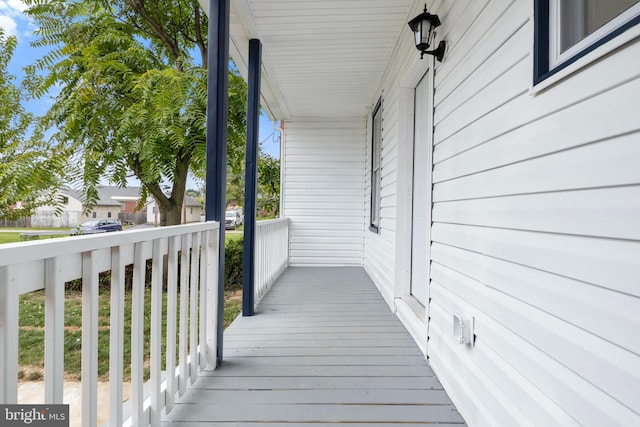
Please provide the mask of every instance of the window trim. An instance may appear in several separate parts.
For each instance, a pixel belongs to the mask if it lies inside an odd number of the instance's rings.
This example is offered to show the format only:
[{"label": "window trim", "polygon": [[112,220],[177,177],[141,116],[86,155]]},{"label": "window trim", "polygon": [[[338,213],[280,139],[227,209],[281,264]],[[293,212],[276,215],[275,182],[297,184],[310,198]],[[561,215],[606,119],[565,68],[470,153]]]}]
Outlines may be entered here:
[{"label": "window trim", "polygon": [[[617,27],[615,17],[612,21],[615,28],[608,30],[606,25],[588,36],[565,53],[559,56],[558,64],[552,64],[551,57],[551,42],[556,40],[551,40],[554,31],[551,27],[550,17],[552,13],[551,6],[556,4],[557,0],[534,0],[534,75],[533,82],[534,86],[539,84],[551,77],[568,68],[579,60],[640,23],[640,13]],[[609,49],[597,56],[593,56],[590,61],[580,65],[577,69],[598,58],[603,54],[615,49],[619,45],[612,45]],[[640,7],[637,3],[632,8]]]},{"label": "window trim", "polygon": [[[380,116],[380,140],[376,148],[376,132],[375,128],[376,124],[376,118],[378,114],[382,114],[382,97],[380,97],[377,102],[371,114],[372,119],[371,123],[371,142],[370,197],[370,221],[369,230],[376,233],[380,233],[380,222],[381,180],[382,158],[382,140],[383,142],[382,132],[383,128],[382,123],[382,116]],[[376,156],[374,152],[377,148],[378,154],[377,158],[379,163],[376,168],[375,162]],[[377,176],[377,181],[374,187],[374,180]],[[374,214],[374,205],[375,207],[375,217]],[[377,174],[375,173],[377,168]]]}]

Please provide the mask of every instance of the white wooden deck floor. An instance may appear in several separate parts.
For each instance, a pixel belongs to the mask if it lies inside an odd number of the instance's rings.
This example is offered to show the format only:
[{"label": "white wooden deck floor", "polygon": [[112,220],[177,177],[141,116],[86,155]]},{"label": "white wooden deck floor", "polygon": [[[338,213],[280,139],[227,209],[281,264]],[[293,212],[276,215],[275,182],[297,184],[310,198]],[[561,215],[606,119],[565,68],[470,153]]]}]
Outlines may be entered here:
[{"label": "white wooden deck floor", "polygon": [[392,314],[368,276],[362,268],[297,268],[287,269],[261,301],[254,317],[239,317],[225,332],[224,363],[218,370],[202,375],[161,425],[179,427],[212,425],[239,427],[273,425],[318,426],[344,424],[359,426],[374,425],[464,425],[463,420],[409,335],[396,317]]}]

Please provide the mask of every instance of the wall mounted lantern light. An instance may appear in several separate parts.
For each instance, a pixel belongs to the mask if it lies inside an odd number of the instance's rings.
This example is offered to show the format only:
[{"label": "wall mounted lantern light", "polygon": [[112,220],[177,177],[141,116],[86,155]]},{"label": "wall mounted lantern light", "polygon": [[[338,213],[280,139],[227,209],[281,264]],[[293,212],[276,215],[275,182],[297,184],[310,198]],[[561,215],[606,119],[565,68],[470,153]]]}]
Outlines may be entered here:
[{"label": "wall mounted lantern light", "polygon": [[421,60],[424,54],[434,55],[437,60],[441,62],[445,52],[446,46],[445,41],[441,41],[436,49],[432,50],[428,50],[435,36],[435,28],[441,25],[439,16],[428,13],[425,5],[424,12],[412,19],[408,24],[413,32],[415,37],[416,48],[421,52]]}]

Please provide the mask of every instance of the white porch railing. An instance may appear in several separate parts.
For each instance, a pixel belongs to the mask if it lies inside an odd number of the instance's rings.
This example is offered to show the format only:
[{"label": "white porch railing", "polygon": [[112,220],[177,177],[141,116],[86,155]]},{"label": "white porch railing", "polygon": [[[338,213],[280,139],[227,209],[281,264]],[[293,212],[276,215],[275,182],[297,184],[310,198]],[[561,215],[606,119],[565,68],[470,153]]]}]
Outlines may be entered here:
[{"label": "white porch railing", "polygon": [[[188,225],[23,243],[0,245],[0,404],[17,403],[18,373],[19,298],[22,293],[45,289],[45,404],[62,403],[64,370],[64,312],[65,282],[82,279],[82,426],[97,426],[98,328],[98,295],[99,273],[111,271],[110,349],[109,358],[110,402],[109,425],[118,426],[125,424],[136,426],[159,425],[161,411],[171,412],[177,395],[183,395],[201,370],[215,369],[217,340],[218,258],[219,224],[215,222]],[[130,417],[124,421],[122,401],[125,287],[125,266],[133,264],[133,278],[131,328],[131,382]],[[150,337],[144,337],[145,279],[146,263],[152,259]],[[150,338],[150,378],[147,387],[144,383],[144,342]],[[163,314],[163,272],[167,278],[167,308]],[[162,351],[166,351],[166,373],[162,372]],[[162,320],[166,315],[166,330],[162,331]],[[162,348],[162,335],[166,335],[166,348]],[[165,255],[167,259],[167,270],[163,268]]]},{"label": "white porch railing", "polygon": [[255,271],[254,300],[256,304],[277,278],[288,265],[289,257],[289,222],[288,218],[273,219],[275,220],[257,221],[256,226],[255,257],[254,267]]}]

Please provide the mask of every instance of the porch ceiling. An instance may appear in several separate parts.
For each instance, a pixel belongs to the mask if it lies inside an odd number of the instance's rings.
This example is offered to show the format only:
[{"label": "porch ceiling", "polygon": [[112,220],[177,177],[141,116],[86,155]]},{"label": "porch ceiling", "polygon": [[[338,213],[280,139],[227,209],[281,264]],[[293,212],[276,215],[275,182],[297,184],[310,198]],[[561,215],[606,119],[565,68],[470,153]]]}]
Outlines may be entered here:
[{"label": "porch ceiling", "polygon": [[263,107],[273,119],[284,119],[318,117],[362,117],[372,105],[387,63],[402,31],[407,31],[406,24],[413,1],[405,0],[231,0],[230,54],[245,78],[248,60],[248,39],[257,38],[263,42],[263,76],[262,85]]}]

